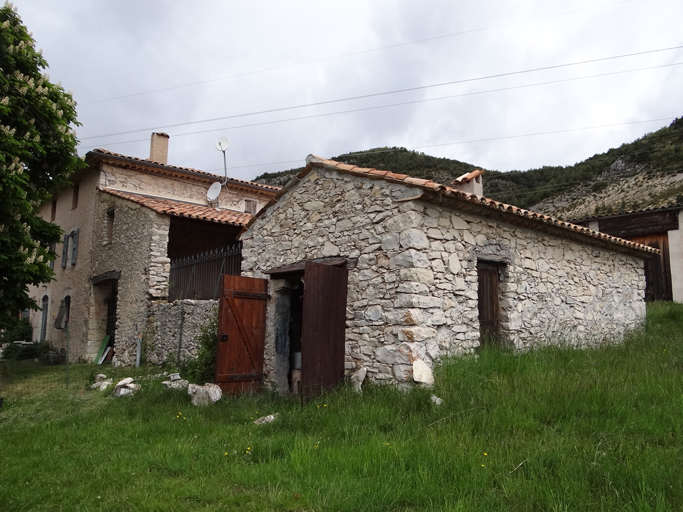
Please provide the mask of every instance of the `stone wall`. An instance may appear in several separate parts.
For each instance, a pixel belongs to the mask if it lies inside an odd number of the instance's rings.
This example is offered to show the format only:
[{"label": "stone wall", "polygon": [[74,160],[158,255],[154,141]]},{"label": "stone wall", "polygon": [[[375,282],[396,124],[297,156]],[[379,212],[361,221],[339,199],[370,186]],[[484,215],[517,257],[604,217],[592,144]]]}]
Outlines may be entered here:
[{"label": "stone wall", "polygon": [[[181,346],[181,361],[186,361],[196,357],[199,345],[196,339],[201,333],[201,328],[209,324],[213,317],[217,313],[218,301],[206,300],[184,300],[171,303],[159,302],[151,305],[147,332],[144,340],[147,345],[147,361],[154,364],[164,364],[170,354],[177,355],[178,347]],[[181,332],[181,314],[183,319]]]},{"label": "stone wall", "polygon": [[[170,265],[166,255],[166,243],[169,226],[169,218],[137,204],[99,191],[100,198],[94,222],[101,224],[101,229],[94,229],[97,235],[93,245],[93,276],[113,271],[121,273],[118,283],[116,338],[114,364],[121,365],[134,364],[137,350],[137,336],[143,334],[146,328],[150,301],[166,296]],[[113,240],[109,242],[106,229],[107,211],[110,207],[114,207],[114,217]],[[92,311],[93,332],[101,334],[95,325],[97,315]],[[93,309],[97,306],[93,300]]]},{"label": "stone wall", "polygon": [[[641,326],[645,316],[643,259],[615,249],[571,240],[560,234],[545,233],[491,220],[444,207],[409,199],[416,195],[416,189],[380,180],[369,180],[318,168],[309,174],[260,217],[241,238],[243,242],[243,276],[264,277],[263,271],[302,260],[331,256],[344,256],[358,262],[349,272],[346,337],[346,369],[367,367],[370,380],[387,382],[406,381],[412,378],[411,360],[419,358],[431,365],[443,356],[470,353],[479,343],[477,259],[505,262],[501,277],[500,303],[503,336],[519,350],[539,344],[566,343],[582,347],[607,340],[619,340],[627,330]],[[275,326],[267,326],[266,355],[275,343]],[[266,358],[266,371],[272,384],[278,386],[272,361]]]},{"label": "stone wall", "polygon": [[[104,188],[111,188],[124,191],[158,195],[163,197],[196,202],[200,204],[207,204],[206,193],[210,183],[205,182],[146,173],[138,170],[125,169],[110,165],[104,163],[100,186]],[[220,208],[227,208],[238,211],[245,211],[245,199],[257,201],[257,209],[261,209],[271,197],[245,190],[223,187],[219,199]],[[216,180],[220,180],[220,176],[216,176]]]}]

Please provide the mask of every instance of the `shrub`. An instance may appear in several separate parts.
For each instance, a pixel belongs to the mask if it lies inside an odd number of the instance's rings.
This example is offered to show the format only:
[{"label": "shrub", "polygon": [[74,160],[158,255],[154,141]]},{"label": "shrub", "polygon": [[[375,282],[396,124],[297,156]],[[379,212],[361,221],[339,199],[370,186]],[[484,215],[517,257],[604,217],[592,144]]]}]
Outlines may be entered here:
[{"label": "shrub", "polygon": [[51,354],[55,351],[49,342],[41,342],[39,343],[24,344],[12,343],[8,344],[3,350],[3,358],[9,360],[21,360],[38,359],[42,362],[47,362],[51,360]]},{"label": "shrub", "polygon": [[11,343],[15,341],[32,341],[33,329],[28,318],[20,318],[11,327],[3,331],[0,331],[0,343]]},{"label": "shrub", "polygon": [[183,365],[188,379],[193,382],[201,384],[214,381],[216,361],[218,326],[218,311],[216,308],[210,320],[201,330],[201,334],[194,339],[200,344],[196,358],[188,361]]}]

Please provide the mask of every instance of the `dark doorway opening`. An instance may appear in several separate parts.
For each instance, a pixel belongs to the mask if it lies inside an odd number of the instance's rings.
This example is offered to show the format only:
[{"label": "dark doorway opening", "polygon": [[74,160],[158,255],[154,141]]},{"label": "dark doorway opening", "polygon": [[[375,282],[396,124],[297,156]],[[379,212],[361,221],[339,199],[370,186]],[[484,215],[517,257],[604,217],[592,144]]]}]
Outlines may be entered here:
[{"label": "dark doorway opening", "polygon": [[670,260],[668,237],[668,233],[656,234],[632,237],[629,240],[661,250],[659,255],[652,255],[645,263],[646,290],[645,295],[645,301],[673,300]]},{"label": "dark doorway opening", "polygon": [[279,374],[274,377],[281,387],[286,379],[289,392],[300,393],[304,400],[330,390],[340,383],[344,375],[346,312],[348,272],[346,259],[337,258],[329,260],[305,261],[289,266],[273,269],[268,272],[273,280],[281,279],[281,287],[276,298],[275,311],[275,346],[276,358],[274,371]]},{"label": "dark doorway opening", "polygon": [[101,346],[106,336],[108,340],[106,346],[110,348],[106,356],[105,361],[111,361],[114,355],[114,350],[116,339],[117,311],[118,287],[118,279],[106,279],[109,275],[104,275],[105,279],[93,279],[93,306],[91,316],[91,326],[90,339],[97,340],[97,348]]},{"label": "dark doorway opening", "polygon": [[304,291],[303,282],[299,278],[290,282],[290,313],[288,335],[289,333],[289,370],[288,374],[289,390],[294,393],[301,393],[302,335],[303,301]]},{"label": "dark doorway opening", "polygon": [[500,263],[481,260],[477,262],[478,284],[478,306],[480,329],[480,344],[483,346],[500,346],[500,314],[499,297],[500,281],[499,276],[501,267]]}]

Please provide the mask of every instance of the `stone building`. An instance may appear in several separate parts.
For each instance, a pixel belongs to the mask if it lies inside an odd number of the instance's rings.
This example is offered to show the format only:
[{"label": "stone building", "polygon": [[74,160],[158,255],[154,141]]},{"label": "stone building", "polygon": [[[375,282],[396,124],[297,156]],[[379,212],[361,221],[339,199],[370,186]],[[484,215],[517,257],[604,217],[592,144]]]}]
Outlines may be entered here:
[{"label": "stone building", "polygon": [[652,256],[646,263],[645,271],[647,284],[646,289],[646,300],[665,300],[683,302],[683,232],[680,228],[680,220],[682,204],[662,207],[620,212],[613,214],[579,219],[572,222],[590,229],[653,247],[659,249],[660,253]]},{"label": "stone building", "polygon": [[220,248],[235,242],[240,229],[271,199],[279,188],[228,178],[216,202],[208,202],[206,192],[210,185],[223,179],[216,175],[188,168],[176,167],[167,163],[168,135],[154,133],[151,138],[150,159],[136,158],[99,149],[86,153],[87,169],[74,178],[74,184],[40,208],[42,216],[60,225],[65,232],[63,243],[56,246],[55,281],[29,290],[43,310],[30,313],[35,339],[48,340],[58,348],[66,347],[66,331],[55,327],[61,305],[63,316],[69,318],[70,358],[93,360],[107,334],[114,340],[114,363],[131,364],[135,362],[137,339],[146,329],[151,306],[156,301],[165,301],[168,295],[170,260],[200,252]]},{"label": "stone building", "polygon": [[[336,297],[325,297],[324,285],[314,304],[305,300],[306,289],[313,285],[320,291],[320,284],[307,281],[308,269],[320,268],[315,263],[348,270],[340,363],[333,362],[337,348],[330,349],[328,365],[343,365],[342,373],[367,367],[367,376],[374,382],[403,382],[412,380],[414,363],[420,359],[430,367],[445,355],[469,354],[484,342],[501,343],[522,350],[538,345],[568,343],[578,347],[621,338],[626,331],[642,326],[645,315],[643,262],[657,250],[482,197],[480,173],[473,173],[455,181],[451,187],[400,174],[356,167],[309,155],[306,166],[251,220],[240,237],[243,243],[242,276],[268,279],[267,321],[265,327],[265,380],[283,392],[296,384],[305,347],[318,345],[315,332],[300,334],[308,310],[314,307],[318,315],[333,317],[339,312],[324,310]],[[339,376],[339,367],[329,370]]]}]

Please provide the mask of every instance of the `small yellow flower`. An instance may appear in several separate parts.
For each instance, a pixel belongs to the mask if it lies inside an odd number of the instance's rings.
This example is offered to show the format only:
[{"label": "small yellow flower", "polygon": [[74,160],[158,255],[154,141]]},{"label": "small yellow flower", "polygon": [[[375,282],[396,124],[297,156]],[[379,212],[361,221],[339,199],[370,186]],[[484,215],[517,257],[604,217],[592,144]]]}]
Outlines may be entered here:
[{"label": "small yellow flower", "polygon": [[484,454],[484,456],[487,456],[488,455],[485,451]]},{"label": "small yellow flower", "polygon": [[226,452],[223,454],[226,456],[229,454]]},{"label": "small yellow flower", "polygon": [[483,465],[482,463],[481,467],[485,467],[484,463]]}]

